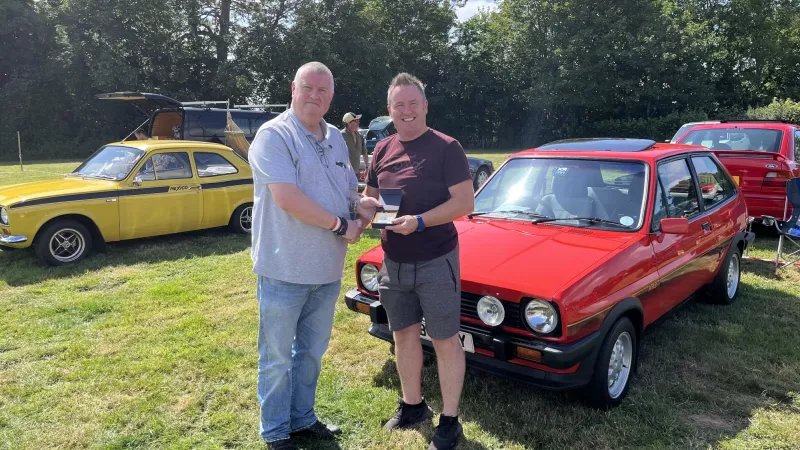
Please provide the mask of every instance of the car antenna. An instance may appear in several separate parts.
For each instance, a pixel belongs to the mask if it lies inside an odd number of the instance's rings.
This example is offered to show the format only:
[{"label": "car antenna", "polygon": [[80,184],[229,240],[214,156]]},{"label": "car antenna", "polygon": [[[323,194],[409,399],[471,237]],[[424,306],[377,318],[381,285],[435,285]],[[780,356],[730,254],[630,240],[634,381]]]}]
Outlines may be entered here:
[{"label": "car antenna", "polygon": [[123,138],[121,142],[123,143],[130,138],[133,134],[143,126],[149,122],[150,122],[150,118],[148,116],[148,119],[144,122],[138,126],[130,133],[124,138]]}]

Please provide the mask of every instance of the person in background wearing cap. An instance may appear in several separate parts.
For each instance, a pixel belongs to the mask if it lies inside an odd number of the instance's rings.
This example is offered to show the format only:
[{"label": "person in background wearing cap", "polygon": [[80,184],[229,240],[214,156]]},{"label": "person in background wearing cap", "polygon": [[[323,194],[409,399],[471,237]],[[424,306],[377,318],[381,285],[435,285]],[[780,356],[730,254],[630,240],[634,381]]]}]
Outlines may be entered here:
[{"label": "person in background wearing cap", "polygon": [[357,177],[359,172],[359,155],[363,158],[365,168],[369,167],[368,156],[366,149],[366,144],[364,138],[358,132],[361,115],[357,115],[351,112],[347,112],[343,117],[343,121],[344,127],[341,131],[343,137],[348,148],[350,164]]}]

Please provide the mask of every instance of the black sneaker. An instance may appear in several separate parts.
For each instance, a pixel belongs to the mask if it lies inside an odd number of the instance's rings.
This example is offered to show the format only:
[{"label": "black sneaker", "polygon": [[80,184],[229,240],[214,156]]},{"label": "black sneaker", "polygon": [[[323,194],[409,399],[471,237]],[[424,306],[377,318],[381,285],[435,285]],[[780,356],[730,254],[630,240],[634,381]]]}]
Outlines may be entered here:
[{"label": "black sneaker", "polygon": [[284,439],[280,440],[267,443],[268,449],[273,450],[298,450],[298,449],[291,439]]},{"label": "black sneaker", "polygon": [[462,426],[459,422],[457,417],[455,417],[440,415],[439,425],[436,428],[435,433],[429,446],[428,450],[450,450],[455,449],[459,440],[463,435],[463,430]]},{"label": "black sneaker", "polygon": [[325,424],[318,420],[313,425],[308,428],[298,431],[289,434],[293,437],[308,437],[323,440],[331,440],[335,439],[335,436],[341,434],[341,428],[335,425]]},{"label": "black sneaker", "polygon": [[384,426],[384,430],[389,431],[397,429],[405,429],[417,424],[432,419],[433,413],[424,400],[420,403],[416,405],[408,405],[400,399],[398,403],[398,406],[394,415]]}]

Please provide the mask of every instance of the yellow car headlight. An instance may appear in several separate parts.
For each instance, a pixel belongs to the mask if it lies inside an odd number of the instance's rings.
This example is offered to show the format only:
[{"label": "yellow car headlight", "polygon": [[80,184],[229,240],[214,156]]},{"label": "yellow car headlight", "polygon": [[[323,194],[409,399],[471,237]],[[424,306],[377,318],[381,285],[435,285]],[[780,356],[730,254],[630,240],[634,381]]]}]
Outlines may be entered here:
[{"label": "yellow car headlight", "polygon": [[4,225],[9,225],[9,218],[8,213],[5,207],[0,207],[0,222]]}]

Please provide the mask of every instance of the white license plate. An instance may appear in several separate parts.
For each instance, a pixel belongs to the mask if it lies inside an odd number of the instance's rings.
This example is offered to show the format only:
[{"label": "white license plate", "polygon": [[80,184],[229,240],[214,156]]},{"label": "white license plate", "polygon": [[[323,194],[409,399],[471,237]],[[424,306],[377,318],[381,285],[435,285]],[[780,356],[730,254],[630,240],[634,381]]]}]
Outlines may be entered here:
[{"label": "white license plate", "polygon": [[[474,343],[472,335],[469,333],[463,332],[459,332],[459,338],[462,348],[465,352],[474,353]],[[421,325],[421,330],[420,335],[421,339],[424,339],[430,341],[431,339],[427,334],[424,322]]]}]

